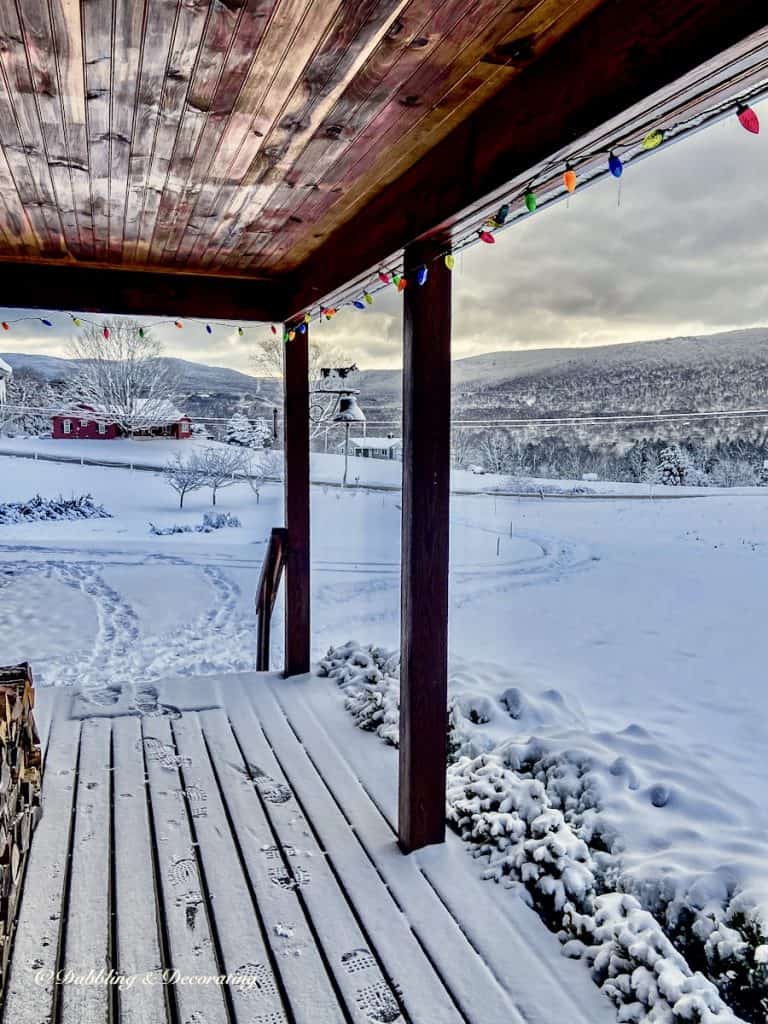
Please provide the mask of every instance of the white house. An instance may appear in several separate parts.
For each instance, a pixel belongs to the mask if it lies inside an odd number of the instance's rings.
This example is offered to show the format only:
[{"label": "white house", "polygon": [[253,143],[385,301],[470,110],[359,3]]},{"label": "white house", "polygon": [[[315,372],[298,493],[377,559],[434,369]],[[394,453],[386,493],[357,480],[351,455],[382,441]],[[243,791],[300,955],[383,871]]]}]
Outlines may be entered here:
[{"label": "white house", "polygon": [[1,357],[0,360],[0,403],[4,403],[7,399],[7,386],[13,373],[11,366],[5,362]]},{"label": "white house", "polygon": [[[370,436],[357,439],[349,438],[349,454],[360,457],[393,460],[402,460],[402,439],[393,437],[381,437]],[[344,455],[344,441],[338,447],[339,452]]]}]

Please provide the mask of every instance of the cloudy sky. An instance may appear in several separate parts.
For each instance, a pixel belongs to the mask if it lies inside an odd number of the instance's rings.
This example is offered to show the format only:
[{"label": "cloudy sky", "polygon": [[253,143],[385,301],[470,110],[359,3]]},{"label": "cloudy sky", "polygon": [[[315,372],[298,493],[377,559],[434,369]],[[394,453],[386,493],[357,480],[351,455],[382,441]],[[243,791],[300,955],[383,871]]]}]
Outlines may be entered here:
[{"label": "cloudy sky", "polygon": [[[570,202],[540,211],[500,235],[495,246],[477,245],[457,258],[454,282],[454,352],[456,358],[505,349],[596,345],[700,333],[768,324],[768,101],[757,107],[765,129],[759,137],[747,134],[734,117],[665,149],[624,172],[619,206],[618,182],[610,179],[574,195]],[[376,296],[375,305],[363,314],[346,308],[333,321],[313,328],[368,369],[401,365],[401,299],[392,291]],[[248,371],[257,335],[269,328],[245,332],[244,337],[222,326],[209,336],[202,325],[188,321],[182,332],[171,325],[157,329],[167,354]],[[67,320],[54,313],[55,328],[49,330],[34,323],[20,323],[0,337],[0,350],[66,355]],[[2,315],[8,320],[25,312],[9,310]]]}]

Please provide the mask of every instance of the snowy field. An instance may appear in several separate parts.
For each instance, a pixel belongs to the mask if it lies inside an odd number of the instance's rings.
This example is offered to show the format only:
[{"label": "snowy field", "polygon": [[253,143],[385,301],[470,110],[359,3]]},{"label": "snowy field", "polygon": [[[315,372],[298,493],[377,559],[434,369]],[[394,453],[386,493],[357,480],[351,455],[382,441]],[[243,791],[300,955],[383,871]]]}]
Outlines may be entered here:
[{"label": "snowy field", "polygon": [[[623,873],[635,892],[660,893],[701,909],[726,905],[737,892],[768,918],[768,818],[766,745],[768,717],[763,616],[768,549],[765,533],[768,493],[708,491],[706,500],[642,501],[545,500],[462,493],[452,499],[451,688],[469,710],[482,708],[481,724],[467,732],[468,754],[537,737],[544,751],[575,752],[589,764],[603,822],[619,840]],[[278,484],[265,485],[259,506],[245,483],[220,492],[217,508],[237,514],[243,528],[167,537],[150,536],[148,525],[198,524],[210,506],[206,491],[192,493],[180,513],[171,490],[152,473],[0,458],[0,502],[91,493],[114,518],[0,526],[0,663],[29,659],[41,685],[83,685],[98,702],[109,687],[172,676],[252,669],[255,660],[254,591],[269,529],[281,522],[281,492]],[[395,649],[398,639],[399,496],[394,492],[313,487],[313,653],[318,660],[330,646],[352,640]],[[500,697],[514,687],[520,691],[516,715]],[[337,702],[343,697],[329,681],[317,681]],[[388,756],[385,746],[370,738],[366,750]],[[280,661],[280,628],[274,628],[276,666]],[[340,466],[325,459],[330,479]]]}]

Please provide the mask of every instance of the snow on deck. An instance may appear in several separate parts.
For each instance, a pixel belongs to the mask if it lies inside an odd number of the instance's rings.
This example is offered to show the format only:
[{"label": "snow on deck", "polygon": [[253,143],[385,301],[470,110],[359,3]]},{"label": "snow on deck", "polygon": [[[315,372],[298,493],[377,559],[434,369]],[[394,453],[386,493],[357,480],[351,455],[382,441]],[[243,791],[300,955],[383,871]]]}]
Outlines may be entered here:
[{"label": "snow on deck", "polygon": [[[121,689],[39,692],[40,715],[47,742],[43,818],[33,841],[15,942],[3,1022],[29,1024],[49,1019],[88,1022],[127,1021],[272,1024],[318,1024],[408,1021],[453,1024],[608,1024],[613,1010],[578,967],[559,955],[557,941],[519,900],[501,910],[478,878],[458,839],[406,858],[397,850],[391,819],[395,799],[394,758],[382,758],[364,783],[325,730],[323,707],[343,717],[333,700],[317,703],[326,682],[310,676],[296,682],[250,673]],[[177,972],[174,983],[162,986],[162,971]]]}]

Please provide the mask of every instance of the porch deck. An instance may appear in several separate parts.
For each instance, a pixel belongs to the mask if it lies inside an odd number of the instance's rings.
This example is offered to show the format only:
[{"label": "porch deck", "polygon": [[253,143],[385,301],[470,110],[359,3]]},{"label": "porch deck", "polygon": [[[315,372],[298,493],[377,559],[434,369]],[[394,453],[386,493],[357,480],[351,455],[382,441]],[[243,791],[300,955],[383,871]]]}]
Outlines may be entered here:
[{"label": "porch deck", "polygon": [[[577,966],[563,960],[553,974],[551,948],[558,944],[521,904],[520,921],[499,912],[493,888],[479,880],[458,839],[407,858],[398,851],[392,821],[395,799],[395,758],[375,738],[358,733],[332,701],[338,723],[323,722],[311,694],[328,682],[309,678],[295,682],[257,674],[171,681],[127,695],[108,691],[87,699],[70,691],[40,691],[41,730],[47,739],[43,818],[33,840],[2,1020],[9,1024],[167,1021],[171,1024],[257,1024],[391,1021],[511,1024],[567,1019],[574,1024],[609,1021],[610,1007]],[[361,782],[344,752],[359,740],[378,764],[368,783]],[[238,976],[229,986],[202,982],[225,973]],[[162,970],[179,972],[176,985],[161,984]],[[72,971],[67,984],[53,984],[54,971]],[[136,980],[110,985],[110,972]],[[338,725],[351,731],[330,740]]]}]

